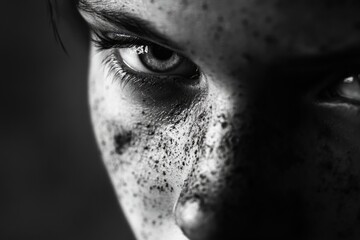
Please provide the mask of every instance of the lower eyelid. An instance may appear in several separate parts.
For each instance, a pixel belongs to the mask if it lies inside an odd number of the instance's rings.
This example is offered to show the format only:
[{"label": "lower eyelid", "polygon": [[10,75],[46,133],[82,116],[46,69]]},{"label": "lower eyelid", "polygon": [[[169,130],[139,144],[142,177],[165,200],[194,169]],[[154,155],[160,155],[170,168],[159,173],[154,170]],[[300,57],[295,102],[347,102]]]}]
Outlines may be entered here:
[{"label": "lower eyelid", "polygon": [[134,78],[138,78],[142,80],[146,79],[149,83],[149,85],[157,85],[162,83],[160,82],[165,82],[169,83],[171,80],[175,84],[183,84],[188,85],[191,83],[188,81],[194,82],[196,85],[197,80],[200,76],[196,78],[189,78],[175,75],[158,74],[146,73],[139,72],[131,68],[128,64],[123,61],[119,53],[116,49],[112,49],[109,57],[112,59],[111,64],[113,64],[116,68],[121,69],[121,70],[124,74],[128,74],[133,76]]},{"label": "lower eyelid", "polygon": [[[160,76],[139,73],[131,69],[116,56],[116,52],[112,51],[105,55],[103,63],[111,76],[108,76],[114,79],[112,81],[118,83],[121,87],[123,89],[129,85],[130,88],[126,91],[132,92],[135,96],[137,92],[139,95],[153,97],[161,99],[166,95],[172,94],[173,98],[179,100],[187,98],[188,99],[193,97],[204,89],[204,84],[197,83],[194,86],[187,82],[190,80],[181,77],[173,76],[160,75]],[[162,88],[164,90],[160,92],[160,94],[158,90]],[[198,81],[202,82],[199,77]]]},{"label": "lower eyelid", "polygon": [[319,102],[315,105],[322,107],[334,109],[341,110],[343,110],[357,112],[360,110],[360,106],[353,104],[345,102]]}]

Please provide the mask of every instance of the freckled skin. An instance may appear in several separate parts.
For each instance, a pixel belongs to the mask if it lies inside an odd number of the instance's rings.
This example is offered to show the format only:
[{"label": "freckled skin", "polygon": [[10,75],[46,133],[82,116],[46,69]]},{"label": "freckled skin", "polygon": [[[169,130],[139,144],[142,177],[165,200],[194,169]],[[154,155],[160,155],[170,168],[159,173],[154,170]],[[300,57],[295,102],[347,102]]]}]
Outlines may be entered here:
[{"label": "freckled skin", "polygon": [[358,11],[360,7],[356,1],[287,1],[283,0],[257,1],[217,1],[213,0],[199,1],[134,0],[129,2],[115,1],[110,4],[113,9],[133,9],[136,14],[152,22],[155,27],[184,47],[184,55],[199,66],[203,74],[198,88],[185,99],[175,95],[174,100],[165,103],[159,100],[150,101],[145,92],[137,94],[113,82],[102,66],[102,55],[92,49],[89,82],[90,101],[93,124],[102,155],[124,211],[137,238],[162,240],[207,239],[268,239],[272,237],[292,239],[360,239],[360,231],[360,116],[356,113],[351,113],[343,108],[332,108],[316,105],[314,95],[300,91],[294,75],[281,77],[273,70],[275,65],[287,58],[318,55],[356,45],[360,38]]}]

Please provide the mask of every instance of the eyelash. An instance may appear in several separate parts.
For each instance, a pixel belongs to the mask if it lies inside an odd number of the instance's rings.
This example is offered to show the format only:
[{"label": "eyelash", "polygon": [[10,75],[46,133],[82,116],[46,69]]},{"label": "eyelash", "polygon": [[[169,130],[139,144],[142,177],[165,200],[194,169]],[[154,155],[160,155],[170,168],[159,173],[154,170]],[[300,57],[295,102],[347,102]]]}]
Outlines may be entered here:
[{"label": "eyelash", "polygon": [[[342,59],[344,60],[334,63],[322,64],[318,64],[310,67],[306,66],[299,69],[295,68],[290,65],[283,67],[283,69],[289,68],[284,72],[280,70],[280,75],[276,75],[281,81],[278,83],[281,89],[285,89],[282,86],[288,89],[298,97],[305,96],[305,98],[314,101],[318,104],[325,103],[335,103],[339,102],[360,106],[360,102],[352,101],[339,95],[336,90],[337,86],[346,78],[352,75],[359,73],[359,67],[360,63],[355,59]],[[287,81],[292,78],[292,81]]]},{"label": "eyelash", "polygon": [[[136,73],[132,70],[125,64],[121,61],[119,61],[115,53],[111,53],[103,59],[103,64],[109,68],[109,73],[113,75],[113,81],[119,81],[122,88],[125,88],[127,84],[131,82],[134,85],[141,90],[142,89],[148,87],[152,85],[161,84],[164,82],[168,82],[172,80],[176,82],[175,80],[183,80],[178,77],[172,76],[157,76],[148,74]],[[132,47],[131,45],[126,47]]]},{"label": "eyelash", "polygon": [[114,37],[111,37],[107,34],[97,31],[92,30],[94,36],[91,40],[99,52],[110,51],[104,59],[103,64],[108,67],[109,73],[113,75],[113,80],[119,82],[121,87],[124,88],[130,82],[140,89],[154,85],[158,85],[167,82],[167,83],[172,82],[175,84],[185,83],[189,80],[193,80],[199,77],[198,72],[189,79],[180,76],[160,75],[151,74],[136,72],[129,67],[121,61],[120,55],[113,50],[123,48],[129,48],[143,46],[148,46],[149,48],[155,45],[155,44],[141,39],[136,37],[123,34],[119,34]]},{"label": "eyelash", "polygon": [[[109,74],[112,74],[113,76],[113,80],[114,82],[118,80],[116,79],[120,79],[120,85],[123,89],[130,81],[134,81],[136,82],[139,78],[140,77],[135,77],[134,75],[124,71],[124,66],[119,66],[121,65],[118,60],[114,54],[115,53],[111,53],[103,60],[103,64],[109,68]],[[142,79],[140,79],[140,80],[144,80]]]},{"label": "eyelash", "polygon": [[98,31],[93,31],[95,38],[93,36],[92,41],[98,49],[100,51],[116,48],[128,48],[136,46],[146,45],[149,46],[154,45],[151,43],[143,40],[139,38],[126,35],[115,35],[119,37],[111,37],[108,35]]}]

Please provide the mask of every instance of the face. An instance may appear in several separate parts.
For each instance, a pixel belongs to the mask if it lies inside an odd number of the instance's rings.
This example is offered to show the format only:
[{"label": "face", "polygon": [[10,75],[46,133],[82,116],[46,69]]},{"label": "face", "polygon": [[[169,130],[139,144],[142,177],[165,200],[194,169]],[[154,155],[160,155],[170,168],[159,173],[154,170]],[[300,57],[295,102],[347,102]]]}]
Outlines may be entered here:
[{"label": "face", "polygon": [[331,1],[273,0],[263,1],[229,0],[225,1],[207,0],[190,1],[182,0],[119,0],[109,1],[81,0],[78,9],[92,30],[92,44],[90,56],[89,95],[93,125],[100,150],[123,210],[137,238],[152,240],[267,239],[271,237],[294,239],[360,239],[360,22],[358,1]]}]

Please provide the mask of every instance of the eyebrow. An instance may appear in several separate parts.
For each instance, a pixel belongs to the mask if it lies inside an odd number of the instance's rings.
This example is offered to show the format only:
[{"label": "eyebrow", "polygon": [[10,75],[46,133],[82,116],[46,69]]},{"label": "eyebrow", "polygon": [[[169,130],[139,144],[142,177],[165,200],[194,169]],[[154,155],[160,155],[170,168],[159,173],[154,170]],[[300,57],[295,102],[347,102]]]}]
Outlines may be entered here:
[{"label": "eyebrow", "polygon": [[110,9],[109,4],[103,3],[100,1],[96,1],[96,6],[93,4],[85,0],[79,0],[77,6],[78,10],[87,13],[96,17],[108,23],[109,23],[117,28],[122,29],[137,36],[155,43],[166,46],[174,50],[178,51],[182,51],[182,48],[176,43],[161,33],[148,21],[140,18],[130,13],[125,12],[117,11]]}]

